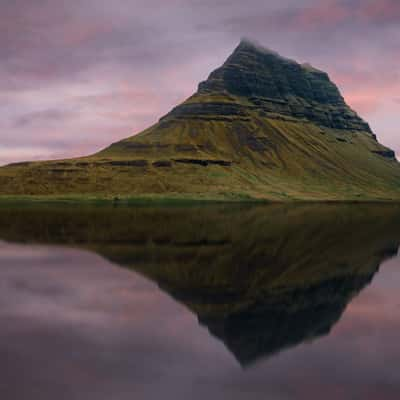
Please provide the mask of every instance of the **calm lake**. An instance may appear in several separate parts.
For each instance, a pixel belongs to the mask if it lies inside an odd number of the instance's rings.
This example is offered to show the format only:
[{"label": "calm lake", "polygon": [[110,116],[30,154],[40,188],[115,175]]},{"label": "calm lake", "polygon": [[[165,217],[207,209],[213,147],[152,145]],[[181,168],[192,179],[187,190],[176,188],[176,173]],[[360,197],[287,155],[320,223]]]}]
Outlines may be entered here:
[{"label": "calm lake", "polygon": [[400,207],[388,205],[206,205],[157,207],[0,206],[0,399],[5,400],[79,400],[188,399],[195,400],[248,399],[333,399],[399,399],[400,388],[400,259],[397,255],[400,241]]}]

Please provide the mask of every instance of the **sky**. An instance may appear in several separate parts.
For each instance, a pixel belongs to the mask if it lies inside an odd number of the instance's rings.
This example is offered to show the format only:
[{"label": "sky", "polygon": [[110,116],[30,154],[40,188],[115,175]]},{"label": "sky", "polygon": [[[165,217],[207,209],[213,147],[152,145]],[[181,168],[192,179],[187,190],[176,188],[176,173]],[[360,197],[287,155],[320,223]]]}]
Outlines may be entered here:
[{"label": "sky", "polygon": [[400,0],[392,0],[171,0],[0,0],[0,165],[16,161],[59,158],[91,154],[114,142],[137,133],[155,122],[177,104],[195,92],[200,81],[205,80],[211,71],[221,65],[243,37],[251,38],[287,57],[311,64],[329,73],[352,108],[368,121],[382,143],[392,148],[400,155],[400,139],[396,124],[400,106]]},{"label": "sky", "polygon": [[0,383],[0,398],[11,400],[29,399],[52,400],[84,399],[89,400],[174,399],[212,400],[216,399],[255,400],[270,398],[277,400],[336,399],[397,400],[400,387],[399,373],[400,351],[398,339],[400,329],[399,306],[400,259],[396,258],[383,264],[371,284],[348,305],[344,314],[329,334],[285,350],[271,358],[263,359],[243,370],[225,346],[208,332],[187,309],[157,288],[156,284],[127,269],[121,268],[92,253],[64,247],[25,246],[0,242],[1,285],[0,298],[0,368],[2,379]]}]

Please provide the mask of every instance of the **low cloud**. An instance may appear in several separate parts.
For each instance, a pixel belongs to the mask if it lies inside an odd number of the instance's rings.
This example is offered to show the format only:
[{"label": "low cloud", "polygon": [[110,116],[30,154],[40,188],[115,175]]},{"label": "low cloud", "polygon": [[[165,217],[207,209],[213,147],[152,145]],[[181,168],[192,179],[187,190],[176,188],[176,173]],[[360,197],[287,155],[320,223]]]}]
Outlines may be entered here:
[{"label": "low cloud", "polygon": [[75,112],[64,110],[54,109],[42,110],[44,111],[33,112],[26,114],[22,115],[15,120],[15,125],[18,127],[25,127],[37,123],[55,122],[60,123],[65,120],[70,118],[76,114]]}]

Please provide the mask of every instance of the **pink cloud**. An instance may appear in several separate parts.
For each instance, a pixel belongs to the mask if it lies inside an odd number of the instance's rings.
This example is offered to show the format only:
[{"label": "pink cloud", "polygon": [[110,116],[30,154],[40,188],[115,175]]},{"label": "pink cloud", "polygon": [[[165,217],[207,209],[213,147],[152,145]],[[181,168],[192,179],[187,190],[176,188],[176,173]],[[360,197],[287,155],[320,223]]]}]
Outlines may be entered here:
[{"label": "pink cloud", "polygon": [[360,23],[366,24],[380,22],[397,22],[400,18],[400,2],[396,0],[382,0],[378,1],[374,0],[359,1],[330,0],[323,2],[317,2],[311,6],[305,7],[292,14],[289,20],[292,29],[303,31],[311,31],[321,29],[332,29],[343,23],[355,24]]},{"label": "pink cloud", "polygon": [[99,35],[103,35],[108,33],[112,31],[112,26],[107,26],[101,23],[88,24],[84,21],[75,23],[72,27],[71,24],[67,25],[63,27],[62,32],[61,39],[64,45],[71,47],[75,47],[79,46],[88,41],[98,38]]},{"label": "pink cloud", "polygon": [[315,6],[306,8],[297,14],[294,18],[291,25],[294,29],[309,30],[316,29],[322,26],[333,26],[346,20],[350,14],[350,10],[338,0],[330,0],[322,4],[319,3]]},{"label": "pink cloud", "polygon": [[368,54],[348,60],[346,71],[334,70],[330,73],[333,80],[341,89],[346,100],[355,110],[367,115],[377,111],[380,107],[396,98],[400,90],[400,74],[395,70],[382,70],[380,65],[374,65],[368,58]]},{"label": "pink cloud", "polygon": [[359,7],[359,13],[360,17],[364,18],[368,21],[391,20],[400,20],[400,2],[397,0],[378,0],[380,1],[373,0],[365,3],[368,3],[363,7]]}]

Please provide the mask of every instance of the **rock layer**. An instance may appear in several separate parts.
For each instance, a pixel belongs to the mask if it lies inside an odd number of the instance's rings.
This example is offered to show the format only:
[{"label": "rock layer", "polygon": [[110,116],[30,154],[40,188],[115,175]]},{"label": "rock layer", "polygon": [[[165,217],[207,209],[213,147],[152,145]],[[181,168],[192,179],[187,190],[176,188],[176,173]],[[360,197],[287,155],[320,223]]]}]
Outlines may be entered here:
[{"label": "rock layer", "polygon": [[274,52],[262,48],[244,39],[234,52],[221,67],[214,71],[205,82],[199,84],[198,95],[210,95],[224,93],[247,98],[250,104],[245,107],[240,107],[236,104],[218,103],[206,103],[202,102],[178,107],[171,114],[180,117],[188,115],[204,116],[209,114],[220,115],[235,115],[246,116],[246,108],[258,109],[260,112],[281,114],[287,116],[309,120],[330,128],[372,132],[368,124],[361,119],[345,102],[335,84],[331,82],[327,74],[314,68],[308,64],[301,64],[285,58]]}]

